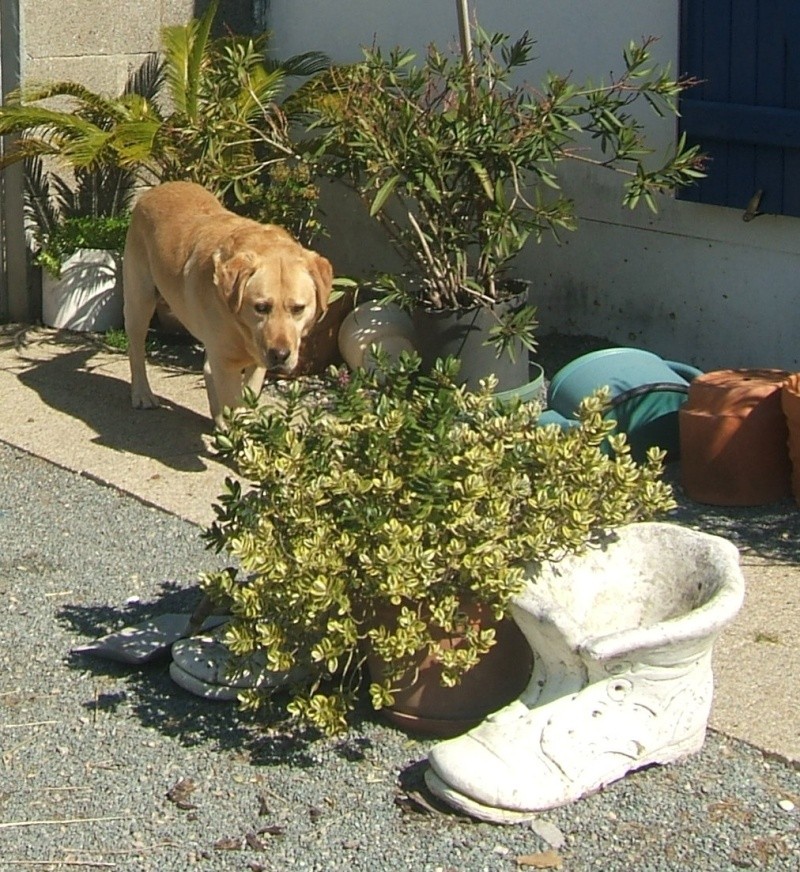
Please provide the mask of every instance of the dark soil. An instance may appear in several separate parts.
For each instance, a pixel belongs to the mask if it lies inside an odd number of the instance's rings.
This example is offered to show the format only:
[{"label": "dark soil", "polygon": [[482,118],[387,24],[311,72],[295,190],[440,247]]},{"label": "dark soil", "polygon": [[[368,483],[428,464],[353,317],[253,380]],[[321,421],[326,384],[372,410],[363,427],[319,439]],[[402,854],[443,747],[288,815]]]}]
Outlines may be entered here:
[{"label": "dark soil", "polygon": [[532,360],[541,365],[548,380],[564,366],[573,360],[585,354],[604,348],[615,347],[616,343],[604,338],[591,335],[570,335],[558,333],[553,333],[537,338],[537,348],[531,356]]}]

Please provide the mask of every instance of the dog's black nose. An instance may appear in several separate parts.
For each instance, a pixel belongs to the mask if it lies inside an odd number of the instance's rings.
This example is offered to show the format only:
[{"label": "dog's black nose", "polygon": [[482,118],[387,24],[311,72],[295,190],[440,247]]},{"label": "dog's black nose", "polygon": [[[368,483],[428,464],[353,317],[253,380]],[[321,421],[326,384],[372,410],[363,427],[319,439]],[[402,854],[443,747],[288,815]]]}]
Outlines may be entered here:
[{"label": "dog's black nose", "polygon": [[284,365],[291,355],[291,349],[287,348],[272,348],[269,352],[270,363],[274,366],[279,366]]}]

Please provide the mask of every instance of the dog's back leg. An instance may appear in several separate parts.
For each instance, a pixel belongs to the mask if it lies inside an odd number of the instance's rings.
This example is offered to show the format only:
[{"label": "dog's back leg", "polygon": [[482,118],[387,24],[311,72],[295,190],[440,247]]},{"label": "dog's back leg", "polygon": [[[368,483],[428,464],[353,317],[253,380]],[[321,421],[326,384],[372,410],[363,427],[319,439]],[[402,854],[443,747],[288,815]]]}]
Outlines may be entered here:
[{"label": "dog's back leg", "polygon": [[158,407],[159,403],[150,387],[146,371],[145,346],[148,329],[156,307],[157,295],[155,284],[141,248],[130,245],[130,236],[123,258],[123,287],[125,327],[128,339],[128,352],[131,374],[131,401],[134,408],[148,409]]}]

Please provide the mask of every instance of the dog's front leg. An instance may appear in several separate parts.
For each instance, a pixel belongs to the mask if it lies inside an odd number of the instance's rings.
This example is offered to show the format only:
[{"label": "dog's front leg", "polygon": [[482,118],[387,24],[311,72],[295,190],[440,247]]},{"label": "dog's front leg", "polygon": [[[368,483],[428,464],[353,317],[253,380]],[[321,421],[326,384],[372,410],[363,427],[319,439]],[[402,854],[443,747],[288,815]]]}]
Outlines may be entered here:
[{"label": "dog's front leg", "polygon": [[246,369],[244,373],[244,383],[246,387],[253,391],[256,396],[260,395],[263,385],[266,373],[266,369],[255,365]]},{"label": "dog's front leg", "polygon": [[204,377],[208,396],[210,412],[218,429],[226,429],[223,415],[225,408],[233,408],[241,404],[242,394],[242,371],[228,368],[218,360],[216,360],[207,353],[204,365]]}]

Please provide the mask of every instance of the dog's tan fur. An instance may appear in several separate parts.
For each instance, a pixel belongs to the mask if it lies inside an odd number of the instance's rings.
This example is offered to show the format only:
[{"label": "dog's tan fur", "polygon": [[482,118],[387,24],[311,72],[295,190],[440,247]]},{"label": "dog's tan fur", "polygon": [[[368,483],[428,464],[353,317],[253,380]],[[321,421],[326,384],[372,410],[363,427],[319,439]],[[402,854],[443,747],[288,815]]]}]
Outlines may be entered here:
[{"label": "dog's tan fur", "polygon": [[200,186],[190,182],[168,182],[143,193],[134,208],[125,247],[123,265],[125,327],[128,335],[133,408],[153,408],[159,405],[149,386],[145,364],[145,338],[160,292],[178,319],[205,346],[206,360],[204,372],[211,413],[218,427],[222,425],[222,409],[240,404],[245,383],[258,393],[267,370],[289,374],[297,365],[300,342],[327,307],[332,285],[332,268],[328,260],[302,247],[284,229],[243,218],[223,208],[217,198]]}]

